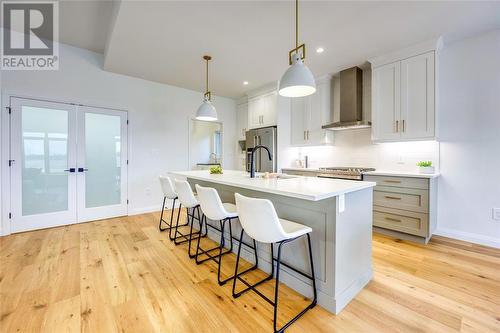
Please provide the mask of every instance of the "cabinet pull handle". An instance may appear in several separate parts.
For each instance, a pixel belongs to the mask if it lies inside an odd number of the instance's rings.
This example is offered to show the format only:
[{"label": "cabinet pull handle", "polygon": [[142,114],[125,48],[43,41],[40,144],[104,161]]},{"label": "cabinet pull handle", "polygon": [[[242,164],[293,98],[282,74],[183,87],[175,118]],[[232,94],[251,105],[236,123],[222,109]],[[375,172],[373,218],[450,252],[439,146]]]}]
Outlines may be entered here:
[{"label": "cabinet pull handle", "polygon": [[307,140],[309,140],[309,130],[306,131],[307,135],[306,133]]},{"label": "cabinet pull handle", "polygon": [[303,131],[303,140],[305,141],[306,140],[305,137],[305,131]]},{"label": "cabinet pull handle", "polygon": [[390,199],[396,200],[400,200],[403,198],[399,197],[389,196],[385,196],[385,198]]},{"label": "cabinet pull handle", "polygon": [[399,219],[392,218],[388,217],[385,217],[385,219],[391,221],[400,223],[403,222]]},{"label": "cabinet pull handle", "polygon": [[405,132],[405,121],[403,118],[402,123],[402,132]]},{"label": "cabinet pull handle", "polygon": [[399,122],[400,121],[396,120],[396,133],[400,132],[399,131]]},{"label": "cabinet pull handle", "polygon": [[398,184],[402,182],[398,180],[384,180],[384,182],[389,183],[397,183]]}]

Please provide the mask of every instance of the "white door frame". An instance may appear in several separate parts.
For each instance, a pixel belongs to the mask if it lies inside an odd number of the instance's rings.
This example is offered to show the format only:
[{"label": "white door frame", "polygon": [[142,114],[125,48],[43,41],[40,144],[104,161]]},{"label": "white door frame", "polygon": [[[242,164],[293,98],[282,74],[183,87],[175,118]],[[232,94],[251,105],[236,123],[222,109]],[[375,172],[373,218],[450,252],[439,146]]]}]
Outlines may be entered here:
[{"label": "white door frame", "polygon": [[[28,95],[13,91],[3,90],[1,97],[0,124],[0,182],[1,187],[0,192],[1,203],[0,208],[0,236],[11,234],[11,221],[10,217],[11,209],[11,185],[10,181],[11,177],[9,165],[10,155],[10,138],[11,136],[9,111],[11,98],[16,98],[31,99],[41,101],[79,105],[84,105],[75,100],[43,97],[32,95]],[[102,108],[112,110],[128,112],[124,107],[114,107],[110,105],[108,106],[102,106]],[[85,102],[87,106],[100,107],[99,104],[87,99]],[[127,137],[127,149],[130,153],[130,141]],[[128,169],[127,172],[127,193],[129,193],[128,182]],[[130,162],[130,154],[128,159]]]}]

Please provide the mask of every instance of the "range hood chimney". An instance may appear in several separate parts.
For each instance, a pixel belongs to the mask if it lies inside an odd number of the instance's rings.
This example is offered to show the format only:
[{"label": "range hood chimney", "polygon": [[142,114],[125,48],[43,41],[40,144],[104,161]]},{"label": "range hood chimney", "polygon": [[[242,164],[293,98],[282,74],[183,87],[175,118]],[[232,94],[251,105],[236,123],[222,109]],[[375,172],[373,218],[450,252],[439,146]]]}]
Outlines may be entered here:
[{"label": "range hood chimney", "polygon": [[336,130],[341,130],[365,128],[371,127],[371,122],[362,120],[362,70],[358,67],[353,67],[348,69],[347,69],[340,72],[340,121],[328,125],[322,126],[323,129]]}]

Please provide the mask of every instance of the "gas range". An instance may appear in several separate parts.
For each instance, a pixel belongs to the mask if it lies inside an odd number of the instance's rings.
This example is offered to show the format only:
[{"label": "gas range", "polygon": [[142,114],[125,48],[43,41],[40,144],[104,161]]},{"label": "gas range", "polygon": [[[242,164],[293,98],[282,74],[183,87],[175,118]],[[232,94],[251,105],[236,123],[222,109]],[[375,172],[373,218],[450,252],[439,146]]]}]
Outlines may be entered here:
[{"label": "gas range", "polygon": [[359,180],[359,181],[363,180],[363,172],[375,171],[375,168],[350,167],[323,167],[319,168],[319,172],[318,177],[325,178],[343,179],[352,180]]}]

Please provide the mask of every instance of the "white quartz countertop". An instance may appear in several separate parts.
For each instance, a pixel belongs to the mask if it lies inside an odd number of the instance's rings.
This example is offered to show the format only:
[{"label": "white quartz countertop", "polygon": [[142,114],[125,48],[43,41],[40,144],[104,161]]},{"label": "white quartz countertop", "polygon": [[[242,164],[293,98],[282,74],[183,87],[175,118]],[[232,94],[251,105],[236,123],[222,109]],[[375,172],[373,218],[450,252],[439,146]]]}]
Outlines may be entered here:
[{"label": "white quartz countertop", "polygon": [[375,170],[377,171],[364,172],[363,175],[386,176],[409,177],[416,178],[435,178],[439,176],[441,174],[437,173],[429,174],[424,174],[416,172],[397,171],[381,170]]},{"label": "white quartz countertop", "polygon": [[356,181],[295,176],[292,178],[272,179],[256,178],[250,178],[248,173],[243,171],[229,170],[224,170],[224,174],[210,174],[208,170],[197,170],[195,171],[179,171],[171,172],[171,174],[197,180],[212,182],[224,185],[239,187],[252,190],[270,193],[312,201],[317,201],[360,190],[374,187],[377,183],[365,181]]}]

